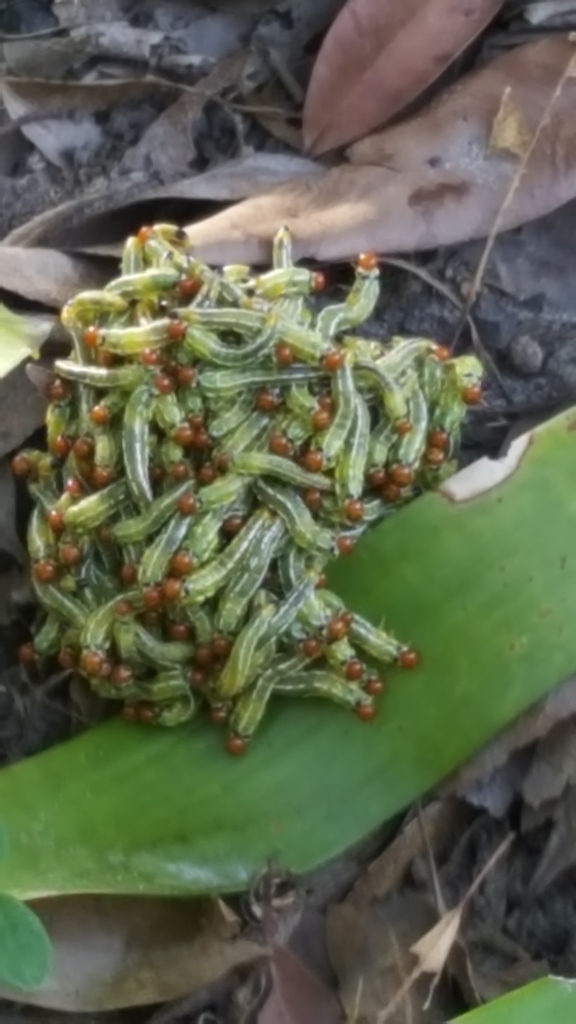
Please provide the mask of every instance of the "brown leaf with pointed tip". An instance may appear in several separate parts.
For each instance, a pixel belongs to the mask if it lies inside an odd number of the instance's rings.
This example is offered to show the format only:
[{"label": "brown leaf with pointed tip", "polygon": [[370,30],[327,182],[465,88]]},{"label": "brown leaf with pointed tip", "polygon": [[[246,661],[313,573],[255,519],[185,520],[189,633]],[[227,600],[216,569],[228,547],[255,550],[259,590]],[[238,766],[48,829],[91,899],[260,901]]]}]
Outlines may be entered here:
[{"label": "brown leaf with pointed tip", "polygon": [[40,988],[26,993],[2,987],[1,998],[16,998],[29,1004],[75,1012],[97,1012],[121,1007],[138,1006],[180,998],[212,983],[234,968],[251,964],[267,955],[264,948],[238,934],[239,925],[226,919],[217,902],[205,899],[172,899],[80,895],[71,897],[33,901],[31,905],[42,921],[50,937],[53,949],[53,970]]},{"label": "brown leaf with pointed tip", "polygon": [[341,1024],[343,1017],[341,1009],[335,997],[301,962],[297,957],[282,946],[273,946],[270,964],[272,976],[272,990],[258,1017],[258,1024]]},{"label": "brown leaf with pointed tip", "polygon": [[504,0],[348,0],[326,36],[313,70],[304,106],[303,130],[306,149],[318,154],[357,139],[383,124],[424,91],[495,16]]},{"label": "brown leaf with pointed tip", "polygon": [[[295,258],[312,257],[322,260],[351,258],[360,251],[397,252],[426,249],[486,236],[492,228],[518,170],[518,158],[505,152],[489,150],[490,133],[507,85],[530,130],[534,132],[574,52],[574,45],[565,38],[551,38],[513,50],[480,72],[464,77],[441,101],[413,119],[354,146],[350,153],[357,163],[338,167],[318,176],[289,182],[273,191],[245,201],[187,229],[198,256],[212,262],[267,262],[270,257],[272,237],[283,223],[293,232]],[[576,79],[568,78],[544,125],[510,203],[504,209],[498,230],[505,230],[542,216],[576,196],[576,135],[573,112],[576,96]]]}]

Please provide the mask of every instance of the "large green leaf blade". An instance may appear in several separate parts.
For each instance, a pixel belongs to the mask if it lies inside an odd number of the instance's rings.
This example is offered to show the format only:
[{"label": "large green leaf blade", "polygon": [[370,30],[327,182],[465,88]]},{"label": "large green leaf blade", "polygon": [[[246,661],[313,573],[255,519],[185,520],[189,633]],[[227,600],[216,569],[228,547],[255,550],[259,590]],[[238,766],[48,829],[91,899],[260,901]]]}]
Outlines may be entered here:
[{"label": "large green leaf blade", "polygon": [[440,780],[532,702],[572,673],[576,665],[576,488],[573,483],[576,454],[575,413],[563,415],[535,433],[517,471],[503,483],[473,500],[456,504],[437,494],[427,495],[366,537],[352,558],[339,560],[332,577],[343,598],[376,620],[386,611],[391,628],[420,647],[424,664],[414,673],[393,672],[378,720],[365,726],[343,711],[321,704],[277,703],[245,759],[231,759],[222,752],[222,737],[203,721],[173,732],[131,727],[117,720],[0,774],[0,805],[10,842],[3,883],[13,893],[26,897],[82,891],[121,893],[206,893],[240,889],[274,856],[294,870],[306,870],[343,849]]},{"label": "large green leaf blade", "polygon": [[458,1018],[452,1024],[573,1024],[576,1019],[576,982],[560,978],[545,978],[524,987]]}]

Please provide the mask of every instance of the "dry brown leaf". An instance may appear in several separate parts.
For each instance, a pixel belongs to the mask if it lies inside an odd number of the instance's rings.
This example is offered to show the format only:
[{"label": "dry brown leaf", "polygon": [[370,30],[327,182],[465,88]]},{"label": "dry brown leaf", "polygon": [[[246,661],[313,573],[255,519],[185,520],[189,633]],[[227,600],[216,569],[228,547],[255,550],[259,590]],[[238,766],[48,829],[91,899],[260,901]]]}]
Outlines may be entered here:
[{"label": "dry brown leaf", "polygon": [[109,280],[114,268],[110,261],[78,255],[73,256],[47,248],[26,248],[18,246],[0,245],[0,289],[50,308],[58,309],[78,291],[102,286]]},{"label": "dry brown leaf", "polygon": [[531,133],[527,125],[522,111],[516,104],[511,95],[511,90],[508,86],[503,93],[501,104],[495,117],[489,142],[490,149],[495,151],[500,150],[509,152],[521,158],[527,153],[531,139]]},{"label": "dry brown leaf", "polygon": [[522,788],[522,797],[533,808],[561,796],[566,787],[576,784],[576,720],[572,717],[555,725],[539,742],[530,766],[525,776]]},{"label": "dry brown leaf", "polygon": [[502,231],[550,212],[576,195],[576,134],[572,112],[576,98],[576,80],[569,77],[542,130],[531,157],[511,201],[499,215],[518,167],[517,158],[502,152],[489,152],[489,138],[505,86],[513,84],[515,98],[531,130],[535,129],[575,51],[568,39],[555,38],[518,48],[477,74],[466,77],[435,106],[408,122],[353,147],[353,159],[379,162],[388,166],[342,166],[316,178],[289,183],[264,196],[250,199],[187,230],[199,256],[215,262],[268,260],[271,240],[279,225],[285,223],[294,234],[296,255],[328,259],[350,258],[364,249],[386,252],[426,249],[488,234],[497,218]]},{"label": "dry brown leaf", "polygon": [[503,0],[349,0],[329,30],[314,67],[305,103],[303,131],[306,148],[312,152],[321,153],[359,138],[386,122],[422,92],[491,20],[502,6]]},{"label": "dry brown leaf", "polygon": [[322,173],[320,166],[309,160],[294,155],[262,153],[247,155],[207,172],[182,179],[165,186],[143,190],[141,183],[111,185],[107,191],[67,202],[32,219],[9,234],[4,243],[11,246],[52,246],[59,248],[88,250],[115,255],[120,251],[118,246],[105,243],[122,242],[131,230],[143,223],[162,215],[166,203],[170,203],[170,217],[174,219],[175,200],[181,202],[181,208],[189,221],[200,201],[229,202],[265,192],[285,181]]},{"label": "dry brown leaf", "polygon": [[179,998],[213,982],[235,967],[252,963],[266,954],[262,947],[239,936],[237,926],[224,918],[218,904],[207,900],[141,899],[129,897],[80,896],[34,901],[31,905],[46,927],[53,946],[53,970],[41,989],[24,993],[1,988],[0,996],[69,1012],[97,1012],[121,1007],[138,1006]]},{"label": "dry brown leaf", "polygon": [[541,893],[564,871],[576,864],[576,789],[573,785],[566,789],[562,797],[556,804],[554,812],[554,822],[545,847],[530,883],[530,894],[537,895]]},{"label": "dry brown leaf", "polygon": [[459,820],[462,816],[461,807],[457,802],[448,800],[431,802],[422,811],[420,817],[412,817],[378,858],[372,862],[348,895],[346,902],[359,905],[375,898],[383,898],[400,885],[413,860],[425,853],[426,839],[435,856],[438,857],[446,843],[458,830]]},{"label": "dry brown leaf", "polygon": [[[409,890],[393,894],[385,900],[376,900],[360,907],[347,900],[343,904],[329,908],[327,915],[327,938],[330,960],[337,977],[339,996],[349,1020],[362,1024],[375,1021],[379,1011],[390,1002],[414,968],[415,958],[410,949],[414,942],[433,925],[436,915],[433,907],[419,895]],[[429,987],[427,979],[417,979],[389,1019],[389,1024],[404,1024],[408,1019],[414,1024],[444,1024],[449,1014],[442,992],[427,1011],[423,1010]]]},{"label": "dry brown leaf", "polygon": [[342,1024],[342,1010],[332,993],[288,950],[281,946],[273,946],[270,963],[272,979],[272,990],[258,1017],[258,1024]]},{"label": "dry brown leaf", "polygon": [[[490,781],[507,763],[513,754],[537,740],[547,735],[556,723],[576,713],[576,680],[568,680],[526,712],[511,726],[496,737],[462,767],[443,788],[445,793],[454,793],[468,800],[470,792],[478,792],[477,783],[482,782],[485,790],[484,799],[472,801],[480,806],[490,806]],[[519,792],[524,773],[518,781]]]}]

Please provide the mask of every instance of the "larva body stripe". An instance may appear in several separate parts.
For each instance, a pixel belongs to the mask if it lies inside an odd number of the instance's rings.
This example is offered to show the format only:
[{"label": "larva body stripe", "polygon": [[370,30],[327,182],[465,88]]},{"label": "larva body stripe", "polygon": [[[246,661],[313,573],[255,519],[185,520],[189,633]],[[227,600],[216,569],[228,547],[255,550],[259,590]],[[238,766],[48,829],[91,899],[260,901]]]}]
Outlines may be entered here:
[{"label": "larva body stripe", "polygon": [[150,296],[154,297],[157,293],[170,291],[176,287],[181,275],[179,270],[168,268],[150,268],[140,272],[124,275],[116,279],[106,286],[106,291],[119,295],[127,301],[135,300]]},{"label": "larva body stripe", "polygon": [[149,324],[125,327],[102,329],[100,339],[100,343],[105,350],[125,357],[139,355],[149,349],[161,349],[174,344],[169,331],[172,321],[168,319],[161,319]]},{"label": "larva body stripe", "polygon": [[386,463],[392,446],[397,439],[397,433],[393,425],[386,421],[383,421],[375,427],[371,434],[369,446],[368,461],[369,467],[383,467]]},{"label": "larva body stripe", "polygon": [[75,432],[76,413],[73,402],[69,400],[64,402],[51,403],[46,410],[46,424],[48,448],[50,452],[55,450],[55,443],[60,436],[74,436]]},{"label": "larva body stripe", "polygon": [[269,513],[257,512],[251,518],[226,549],[222,552],[207,566],[199,570],[185,581],[183,605],[198,604],[213,596],[223,587],[242,564],[253,541],[264,534],[269,520]]},{"label": "larva body stripe", "polygon": [[143,586],[159,583],[164,579],[169,565],[170,559],[179,548],[188,533],[191,519],[176,512],[146,550],[139,564],[138,575],[139,582]]},{"label": "larva body stripe", "polygon": [[136,643],[136,635],[135,622],[132,617],[124,616],[115,616],[112,625],[112,638],[118,655],[122,663],[131,665],[137,672],[147,667],[147,662],[141,655]]},{"label": "larva body stripe", "polygon": [[305,659],[299,655],[288,657],[284,656],[274,659],[270,665],[259,677],[252,688],[243,692],[236,702],[230,720],[230,725],[232,733],[246,739],[251,738],[262,721],[268,702],[274,691],[277,681],[285,678],[289,678],[291,674],[300,670],[305,663]]},{"label": "larva body stripe", "polygon": [[415,386],[411,392],[409,399],[409,417],[412,429],[409,433],[400,438],[395,449],[394,456],[399,462],[410,467],[415,467],[419,462],[425,449],[428,426],[428,405],[420,387]]},{"label": "larva body stripe", "polygon": [[39,602],[43,607],[59,616],[62,620],[75,628],[80,629],[84,626],[86,619],[86,608],[75,598],[66,594],[53,584],[39,584],[33,581],[33,586]]},{"label": "larva body stripe", "polygon": [[291,267],[293,263],[292,258],[292,241],[289,229],[285,226],[281,226],[276,233],[273,241],[272,258],[272,264],[274,269],[283,269]]},{"label": "larva body stripe", "polygon": [[75,533],[86,533],[96,529],[124,507],[130,495],[129,487],[125,480],[120,480],[98,492],[94,493],[72,505],[64,513],[64,521],[67,529]]},{"label": "larva body stripe", "polygon": [[244,691],[240,695],[235,703],[230,719],[230,727],[232,734],[247,740],[252,737],[263,719],[269,700],[272,695],[277,675],[277,664],[273,663],[271,667],[262,672],[252,688]]},{"label": "larva body stripe", "polygon": [[207,607],[190,605],[185,610],[186,617],[192,626],[194,631],[195,639],[198,644],[206,644],[210,642],[213,636],[214,628],[213,617]]},{"label": "larva body stripe", "polygon": [[190,325],[184,339],[184,346],[194,358],[219,366],[241,368],[260,359],[270,350],[275,334],[275,324],[271,321],[264,329],[247,343],[239,345],[233,345],[222,342],[210,331],[200,326]]},{"label": "larva body stripe", "polygon": [[229,700],[241,693],[245,686],[253,665],[254,657],[258,647],[269,633],[268,626],[274,614],[274,607],[270,605],[254,615],[237,636],[227,661],[215,684],[217,697],[221,700]]},{"label": "larva body stripe", "polygon": [[294,322],[285,317],[277,320],[277,336],[279,341],[283,341],[290,345],[296,357],[304,362],[309,362],[317,366],[323,354],[330,350],[331,346],[330,341],[322,336],[320,332],[305,325]]},{"label": "larva body stripe", "polygon": [[65,379],[96,388],[114,388],[129,390],[139,385],[148,376],[146,368],[137,364],[129,364],[117,367],[104,367],[93,365],[82,365],[69,360],[56,360],[55,367],[57,373]]},{"label": "larva body stripe", "polygon": [[203,370],[199,377],[199,385],[201,389],[208,397],[221,398],[227,396],[232,396],[245,389],[256,389],[268,387],[283,387],[292,383],[316,383],[326,378],[326,372],[310,366],[295,365],[281,370],[272,369],[230,370]]},{"label": "larva body stripe", "polygon": [[109,427],[93,429],[93,436],[95,445],[94,452],[94,465],[99,468],[108,469],[114,469],[119,463],[121,452],[121,443],[118,431],[114,430]]},{"label": "larva body stripe", "polygon": [[400,378],[403,373],[413,368],[415,362],[427,357],[434,351],[435,345],[429,339],[417,338],[406,338],[396,339],[392,338],[392,346],[387,346],[387,351],[376,360],[377,365],[388,373]]},{"label": "larva body stripe", "polygon": [[396,382],[394,378],[379,366],[364,360],[358,360],[355,365],[355,369],[359,370],[375,378],[378,382],[385,410],[393,423],[407,418],[407,404],[405,394]]},{"label": "larva body stripe", "polygon": [[56,507],[59,499],[59,493],[55,484],[47,482],[42,484],[33,482],[29,482],[28,489],[30,496],[44,516],[48,514],[52,508]]},{"label": "larva body stripe", "polygon": [[340,640],[327,644],[325,651],[325,657],[329,665],[338,672],[339,672],[346,663],[357,656],[354,648],[346,637]]},{"label": "larva body stripe", "polygon": [[349,498],[355,499],[360,497],[363,491],[370,443],[370,416],[367,405],[361,395],[356,392],[354,398],[354,414],[350,431],[336,469],[336,489],[337,495],[342,502]]},{"label": "larva body stripe", "polygon": [[223,522],[228,512],[228,506],[223,506],[200,516],[192,522],[183,546],[191,555],[197,565],[202,565],[221,547],[221,531]]},{"label": "larva body stripe", "polygon": [[356,389],[350,360],[346,358],[342,366],[333,374],[332,391],[336,406],[336,412],[333,420],[322,441],[322,450],[326,461],[329,465],[341,450],[351,430],[355,414],[355,405]]},{"label": "larva body stripe", "polygon": [[263,331],[267,325],[268,312],[249,309],[230,309],[214,307],[193,306],[175,309],[174,313],[179,319],[188,324],[203,327],[217,333],[227,331],[242,335],[251,335]]},{"label": "larva body stripe", "polygon": [[239,426],[224,439],[222,450],[230,454],[238,454],[242,452],[261,441],[268,432],[270,427],[270,418],[263,412],[253,411]]},{"label": "larva body stripe", "polygon": [[27,545],[28,551],[33,562],[39,561],[46,558],[53,558],[56,553],[56,544],[55,537],[45,517],[44,510],[38,506],[32,510],[27,531]]},{"label": "larva body stripe", "polygon": [[264,642],[280,636],[291,626],[313,592],[315,583],[307,577],[304,577],[278,606],[268,624],[268,628],[262,638]]},{"label": "larva body stripe", "polygon": [[260,586],[269,569],[270,563],[285,535],[285,528],[280,518],[270,521],[267,530],[262,537],[257,537],[248,550],[246,556],[246,568],[234,576],[228,584],[219,602],[215,618],[215,624],[218,631],[225,634],[233,634],[241,624],[247,612],[250,601]]},{"label": "larva body stripe", "polygon": [[144,384],[134,389],[127,402],[123,418],[122,449],[125,472],[131,495],[138,507],[144,508],[152,502],[153,496],[149,475],[149,438],[151,407],[151,390]]},{"label": "larva body stripe", "polygon": [[210,421],[209,428],[210,436],[215,440],[225,438],[236,430],[248,417],[252,411],[253,407],[253,402],[250,396],[247,397],[240,395],[236,403],[231,405],[229,402],[225,403],[221,412]]},{"label": "larva body stripe", "polygon": [[196,712],[196,703],[192,694],[190,692],[186,695],[170,701],[159,703],[156,707],[156,717],[155,721],[157,725],[168,728],[176,727],[190,720]]},{"label": "larva body stripe", "polygon": [[117,579],[106,572],[100,563],[99,554],[95,546],[90,546],[84,553],[81,571],[82,580],[86,588],[93,594],[97,606],[110,601],[118,595]]},{"label": "larva body stripe", "polygon": [[[106,651],[110,643],[113,630],[113,626],[116,616],[116,606],[118,598],[116,597],[105,604],[101,605],[99,609],[87,618],[84,612],[80,638],[81,648],[101,652]],[[141,608],[142,604],[140,593],[134,589],[126,592],[122,595],[122,599],[135,606],[135,610]]]},{"label": "larva body stripe", "polygon": [[385,662],[393,662],[401,652],[404,645],[400,644],[392,635],[374,626],[361,616],[354,613],[349,631],[350,640],[361,648],[378,661]]},{"label": "larva body stripe", "polygon": [[[121,266],[121,272],[122,276],[137,274],[145,270],[145,263],[143,246],[135,236],[131,236],[127,240],[124,245]],[[114,296],[122,301],[121,296]],[[109,295],[114,293],[105,293]]]},{"label": "larva body stripe", "polygon": [[161,528],[177,507],[179,498],[188,493],[190,489],[189,483],[185,481],[154,500],[143,513],[137,516],[122,521],[113,526],[113,536],[118,543],[122,544],[138,542],[143,540],[152,533]]},{"label": "larva body stripe", "polygon": [[289,460],[282,457],[262,452],[245,452],[233,457],[233,466],[237,473],[250,475],[255,477],[264,476],[272,476],[297,487],[308,488],[315,488],[322,491],[328,491],[332,489],[332,482],[322,474],[309,472]]},{"label": "larva body stripe", "polygon": [[141,682],[138,687],[140,695],[146,700],[169,701],[176,697],[189,697],[190,689],[186,673],[182,668],[168,666],[165,670],[160,672],[155,676]]},{"label": "larva body stripe", "polygon": [[121,296],[105,290],[86,290],[67,302],[61,313],[61,321],[66,328],[73,328],[79,323],[87,325],[104,316],[122,316],[129,308],[127,301]]},{"label": "larva body stripe", "polygon": [[203,513],[216,510],[221,507],[229,505],[242,497],[248,487],[243,476],[227,473],[221,478],[199,490],[198,495],[201,509]]},{"label": "larva body stripe", "polygon": [[60,646],[60,641],[63,628],[61,618],[53,611],[49,611],[43,624],[35,634],[33,641],[33,647],[37,656],[41,658],[46,657],[57,652]]},{"label": "larva body stripe", "polygon": [[262,500],[266,504],[281,516],[289,532],[295,543],[304,548],[313,548],[329,551],[332,545],[332,537],[330,532],[322,528],[316,523],[307,507],[300,497],[287,488],[258,479],[254,486],[256,493]]},{"label": "larva body stripe", "polygon": [[194,645],[184,642],[159,640],[139,623],[134,622],[134,641],[138,652],[152,667],[159,666],[171,667],[177,665],[183,665],[190,662],[194,653]]},{"label": "larva body stripe", "polygon": [[169,433],[181,424],[185,418],[180,406],[177,396],[173,393],[153,396],[150,412],[155,423],[161,431]]},{"label": "larva body stripe", "polygon": [[353,710],[360,705],[372,706],[373,702],[371,698],[367,696],[361,688],[333,673],[321,670],[306,670],[308,671],[293,674],[278,680],[274,688],[275,694],[294,697],[317,698],[324,698],[332,701],[349,710]]},{"label": "larva body stripe", "polygon": [[264,300],[274,302],[280,298],[305,295],[309,295],[314,289],[314,277],[312,272],[304,268],[298,267],[286,267],[284,268],[275,268],[252,279],[249,284],[255,295]]},{"label": "larva body stripe", "polygon": [[379,281],[379,273],[377,269],[366,272],[358,269],[354,283],[346,299],[343,303],[325,307],[319,314],[317,318],[316,327],[319,333],[328,338],[334,337],[339,332],[348,331],[362,323],[374,312],[378,301],[380,288]]}]

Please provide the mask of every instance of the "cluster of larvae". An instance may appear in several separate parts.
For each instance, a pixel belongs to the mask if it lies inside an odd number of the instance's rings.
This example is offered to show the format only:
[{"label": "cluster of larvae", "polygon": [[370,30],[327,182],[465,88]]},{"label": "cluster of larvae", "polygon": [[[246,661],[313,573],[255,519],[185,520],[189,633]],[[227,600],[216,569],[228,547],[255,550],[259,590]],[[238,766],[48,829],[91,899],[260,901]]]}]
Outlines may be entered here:
[{"label": "cluster of larvae", "polygon": [[364,254],[357,259],[354,281],[344,301],[317,309],[323,275],[292,264],[290,234],[282,228],[273,242],[273,269],[260,274],[241,264],[214,270],[194,258],[182,229],[164,224],[142,229],[125,244],[120,275],[102,290],[82,292],[65,306],[61,317],[74,345],[71,357],[56,363],[47,416],[48,452],[25,450],[13,459],[13,472],[27,479],[34,506],[27,535],[34,585],[42,614],[32,641],[20,650],[23,662],[56,656],[62,666],[79,671],[98,694],[122,702],[125,719],[171,726],[187,721],[204,704],[215,722],[227,724],[227,750],[241,754],[261,722],[271,697],[324,697],[370,721],[383,683],[379,670],[385,663],[415,668],[419,656],[410,646],[346,608],[338,596],[326,589],[325,568],[332,558],[350,553],[362,532],[424,489],[434,486],[452,463],[467,405],[481,401],[481,366],[472,355],[453,359],[445,348],[424,338],[394,338],[386,344],[353,333],[374,311],[380,291],[377,258]]}]

